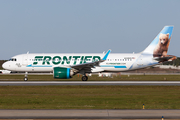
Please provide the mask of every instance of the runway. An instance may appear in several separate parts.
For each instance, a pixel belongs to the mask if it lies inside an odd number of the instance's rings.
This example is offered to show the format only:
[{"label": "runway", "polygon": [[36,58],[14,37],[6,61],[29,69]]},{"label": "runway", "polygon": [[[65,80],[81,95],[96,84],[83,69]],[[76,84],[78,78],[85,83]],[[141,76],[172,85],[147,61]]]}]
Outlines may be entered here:
[{"label": "runway", "polygon": [[0,81],[0,86],[40,86],[57,85],[144,85],[161,86],[180,86],[180,81]]},{"label": "runway", "polygon": [[166,119],[180,119],[180,110],[0,110],[0,119],[161,119],[162,117],[162,116]]}]

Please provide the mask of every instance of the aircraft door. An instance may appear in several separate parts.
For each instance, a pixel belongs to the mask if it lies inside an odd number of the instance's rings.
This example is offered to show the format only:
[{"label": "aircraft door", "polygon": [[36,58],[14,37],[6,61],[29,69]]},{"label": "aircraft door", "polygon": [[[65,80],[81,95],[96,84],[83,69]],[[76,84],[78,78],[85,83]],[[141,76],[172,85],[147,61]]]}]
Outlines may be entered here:
[{"label": "aircraft door", "polygon": [[22,59],[22,64],[23,66],[27,66],[28,64],[28,55],[24,55]]}]

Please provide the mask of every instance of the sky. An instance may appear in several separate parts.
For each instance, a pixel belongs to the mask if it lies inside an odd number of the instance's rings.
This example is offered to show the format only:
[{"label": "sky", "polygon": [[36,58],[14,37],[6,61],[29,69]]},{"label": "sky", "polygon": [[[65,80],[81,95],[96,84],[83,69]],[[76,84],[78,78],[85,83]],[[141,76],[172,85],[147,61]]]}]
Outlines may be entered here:
[{"label": "sky", "polygon": [[168,54],[173,55],[180,56],[179,48],[180,42],[178,35],[180,35],[180,0],[0,0],[0,45],[1,43],[0,52],[0,60],[7,60],[13,56],[20,54],[28,53],[102,53],[110,48],[113,53],[138,53],[144,50],[162,29],[165,25],[173,25],[174,27]]}]

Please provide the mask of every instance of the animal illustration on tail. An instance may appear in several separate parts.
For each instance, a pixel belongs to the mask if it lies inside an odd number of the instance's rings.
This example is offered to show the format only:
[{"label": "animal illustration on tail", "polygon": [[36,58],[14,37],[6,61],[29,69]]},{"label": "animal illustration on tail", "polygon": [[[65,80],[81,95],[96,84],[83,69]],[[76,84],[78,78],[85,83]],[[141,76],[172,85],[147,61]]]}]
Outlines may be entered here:
[{"label": "animal illustration on tail", "polygon": [[169,33],[165,34],[162,34],[162,32],[159,36],[159,41],[155,48],[153,52],[153,57],[166,57],[167,55],[167,53],[170,41],[171,38],[169,38]]}]

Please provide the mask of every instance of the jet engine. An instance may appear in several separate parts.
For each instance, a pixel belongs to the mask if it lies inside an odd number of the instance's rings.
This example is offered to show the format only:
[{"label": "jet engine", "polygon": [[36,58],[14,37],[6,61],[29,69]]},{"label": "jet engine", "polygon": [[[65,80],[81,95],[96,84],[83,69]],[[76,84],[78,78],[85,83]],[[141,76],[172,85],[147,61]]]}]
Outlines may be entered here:
[{"label": "jet engine", "polygon": [[67,79],[71,78],[74,74],[73,70],[71,68],[59,67],[54,67],[53,70],[53,74],[54,78],[61,79]]}]

